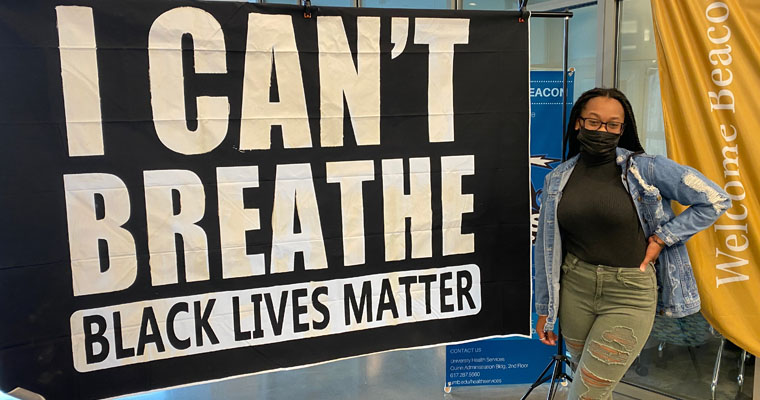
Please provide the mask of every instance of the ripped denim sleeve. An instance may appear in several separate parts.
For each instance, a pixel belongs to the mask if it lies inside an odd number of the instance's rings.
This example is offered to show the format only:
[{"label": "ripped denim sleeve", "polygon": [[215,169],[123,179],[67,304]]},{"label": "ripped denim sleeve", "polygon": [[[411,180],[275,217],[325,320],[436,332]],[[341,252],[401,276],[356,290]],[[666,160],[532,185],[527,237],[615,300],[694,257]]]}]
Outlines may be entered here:
[{"label": "ripped denim sleeve", "polygon": [[688,208],[676,217],[658,227],[655,233],[669,246],[686,240],[698,232],[711,226],[731,205],[731,200],[723,189],[696,170],[687,166],[682,166],[663,157],[658,157],[656,161],[652,166],[652,174],[656,185],[667,200],[674,200]]}]

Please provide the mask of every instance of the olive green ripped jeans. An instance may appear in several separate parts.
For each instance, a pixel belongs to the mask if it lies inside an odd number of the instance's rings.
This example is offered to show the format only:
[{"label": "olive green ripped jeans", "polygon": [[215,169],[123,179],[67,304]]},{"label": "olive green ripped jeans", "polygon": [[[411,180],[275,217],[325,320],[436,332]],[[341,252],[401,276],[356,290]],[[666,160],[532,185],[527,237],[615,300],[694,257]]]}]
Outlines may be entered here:
[{"label": "olive green ripped jeans", "polygon": [[623,268],[590,264],[569,253],[563,261],[560,294],[559,321],[568,352],[577,364],[568,396],[568,400],[611,399],[612,391],[642,349],[650,333],[654,320],[657,296],[657,286],[654,268],[651,264],[644,273],[638,268]]}]

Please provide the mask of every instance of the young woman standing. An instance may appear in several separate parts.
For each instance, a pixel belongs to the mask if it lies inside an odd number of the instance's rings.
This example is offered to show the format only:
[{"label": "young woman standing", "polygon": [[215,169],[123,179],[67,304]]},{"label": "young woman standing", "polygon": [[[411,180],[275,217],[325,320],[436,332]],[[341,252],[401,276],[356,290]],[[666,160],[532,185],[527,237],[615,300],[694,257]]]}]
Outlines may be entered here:
[{"label": "young woman standing", "polygon": [[[555,346],[556,337],[552,330],[558,317],[568,351],[577,367],[568,399],[608,399],[616,385],[641,350],[650,333],[656,312],[673,317],[681,317],[700,311],[699,296],[684,242],[694,234],[708,227],[731,206],[725,191],[692,168],[680,165],[664,157],[647,155],[640,144],[632,108],[625,95],[616,89],[596,88],[581,94],[570,113],[568,159],[547,175],[544,185],[535,250],[537,331],[543,343]],[[686,211],[676,216],[669,205],[672,199],[688,207]]]}]

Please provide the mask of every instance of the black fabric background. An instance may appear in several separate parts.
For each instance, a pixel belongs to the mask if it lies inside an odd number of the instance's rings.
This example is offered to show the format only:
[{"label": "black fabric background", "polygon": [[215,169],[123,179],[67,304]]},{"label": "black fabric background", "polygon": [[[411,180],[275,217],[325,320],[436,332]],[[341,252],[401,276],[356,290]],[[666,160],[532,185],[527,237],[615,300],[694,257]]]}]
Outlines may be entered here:
[{"label": "black fabric background", "polygon": [[[178,1],[79,1],[2,2],[0,11],[0,389],[26,388],[51,399],[104,397],[387,350],[516,333],[529,334],[530,305],[530,210],[528,143],[528,23],[518,23],[517,13],[318,8],[313,19],[303,19],[302,7],[230,3]],[[177,358],[86,373],[74,371],[68,319],[78,310],[144,300],[456,265],[469,263],[479,265],[482,279],[482,311],[476,316],[410,324]],[[260,208],[262,229],[247,235],[251,252],[264,252],[269,265],[271,209],[276,164],[311,162],[329,265],[327,270],[307,271],[222,280],[215,178],[216,166],[259,165],[260,186],[248,200]],[[228,95],[231,107],[229,131],[221,145],[210,153],[194,156],[178,154],[161,145],[153,129],[149,90],[147,40],[151,24],[164,10],[187,5],[207,10],[222,24],[227,45],[227,75],[193,75],[186,65],[186,90],[188,107],[197,95]],[[271,151],[237,152],[248,13],[292,13],[299,50],[314,149],[284,149],[276,132]],[[355,146],[348,118],[343,148],[319,148],[319,85],[316,22],[320,15],[342,15],[351,46],[355,51],[357,14],[381,16],[381,146]],[[120,292],[73,297],[69,257],[63,174],[106,172],[120,177],[128,187],[133,214],[125,226],[135,237],[138,255],[138,277],[131,287]],[[210,281],[152,287],[150,283],[142,172],[157,169],[188,169],[199,175],[206,188],[206,214],[201,223],[209,241]],[[105,156],[68,158],[55,11],[56,5],[92,6],[97,40]],[[381,159],[431,157],[434,226],[432,258],[384,262]],[[413,17],[405,52],[391,60],[390,24],[392,16],[471,18],[469,45],[457,45],[454,65],[455,142],[430,144],[427,132],[427,46],[413,44]],[[325,161],[375,160],[376,180],[364,183],[366,265],[348,268],[342,265],[339,186],[324,182]],[[463,215],[463,232],[475,232],[475,254],[441,257],[440,156],[475,154],[476,175],[463,177],[463,192],[475,194],[475,212]]]}]

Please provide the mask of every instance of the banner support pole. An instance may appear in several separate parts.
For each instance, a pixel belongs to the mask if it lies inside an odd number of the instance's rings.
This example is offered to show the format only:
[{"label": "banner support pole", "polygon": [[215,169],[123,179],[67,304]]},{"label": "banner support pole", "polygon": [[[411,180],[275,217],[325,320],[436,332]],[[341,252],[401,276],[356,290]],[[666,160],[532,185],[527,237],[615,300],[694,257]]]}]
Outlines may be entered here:
[{"label": "banner support pole", "polygon": [[568,141],[567,122],[566,123],[567,116],[567,90],[568,80],[567,76],[568,72],[569,34],[569,18],[573,15],[564,17],[564,33],[563,38],[564,42],[563,53],[563,73],[562,112],[562,136],[563,140],[562,145],[562,152],[561,157],[562,161],[566,161],[566,146]]}]

